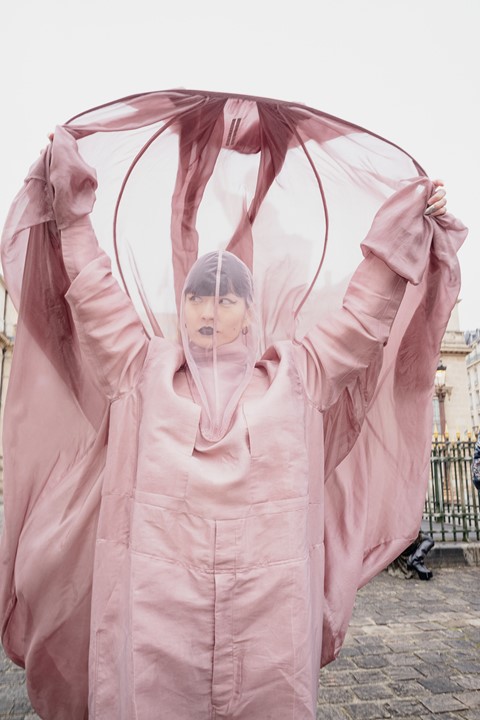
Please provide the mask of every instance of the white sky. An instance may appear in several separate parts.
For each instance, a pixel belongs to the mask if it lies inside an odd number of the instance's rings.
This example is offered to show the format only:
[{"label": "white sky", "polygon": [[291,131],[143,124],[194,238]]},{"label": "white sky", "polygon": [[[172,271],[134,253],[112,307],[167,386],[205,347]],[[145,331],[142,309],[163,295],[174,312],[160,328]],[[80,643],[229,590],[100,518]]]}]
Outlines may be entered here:
[{"label": "white sky", "polygon": [[0,12],[1,165],[0,174],[0,220],[2,224],[9,206],[28,169],[55,125],[90,107],[134,93],[180,87],[261,95],[300,101],[363,126],[394,141],[414,156],[432,177],[444,178],[448,190],[450,211],[462,219],[471,230],[460,256],[463,276],[460,310],[461,329],[480,327],[480,308],[478,298],[480,211],[478,207],[480,152],[478,137],[480,125],[480,0],[240,0],[44,0],[2,0]]}]

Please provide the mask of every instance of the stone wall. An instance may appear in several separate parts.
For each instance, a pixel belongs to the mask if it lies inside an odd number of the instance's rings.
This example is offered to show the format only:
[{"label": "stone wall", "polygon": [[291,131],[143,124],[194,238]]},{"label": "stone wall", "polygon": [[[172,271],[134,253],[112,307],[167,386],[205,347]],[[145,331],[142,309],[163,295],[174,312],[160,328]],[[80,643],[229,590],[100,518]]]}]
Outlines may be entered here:
[{"label": "stone wall", "polygon": [[470,351],[465,341],[464,332],[459,329],[458,302],[453,311],[441,345],[441,359],[446,367],[446,383],[445,416],[447,429],[452,436],[459,432],[463,439],[466,433],[472,429],[472,422],[470,408],[470,400],[468,390],[468,379],[466,363],[466,358]]}]

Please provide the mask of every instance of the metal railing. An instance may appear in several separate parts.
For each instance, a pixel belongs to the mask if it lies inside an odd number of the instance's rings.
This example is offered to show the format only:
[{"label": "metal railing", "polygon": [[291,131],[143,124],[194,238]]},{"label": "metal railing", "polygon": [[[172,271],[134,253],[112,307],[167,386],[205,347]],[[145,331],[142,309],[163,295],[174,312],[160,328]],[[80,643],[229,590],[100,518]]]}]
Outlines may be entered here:
[{"label": "metal railing", "polygon": [[472,482],[471,467],[475,443],[475,437],[470,437],[466,440],[444,438],[438,436],[433,439],[430,467],[430,478],[423,518],[422,528],[439,541],[467,542],[480,540],[480,512],[479,495]]}]

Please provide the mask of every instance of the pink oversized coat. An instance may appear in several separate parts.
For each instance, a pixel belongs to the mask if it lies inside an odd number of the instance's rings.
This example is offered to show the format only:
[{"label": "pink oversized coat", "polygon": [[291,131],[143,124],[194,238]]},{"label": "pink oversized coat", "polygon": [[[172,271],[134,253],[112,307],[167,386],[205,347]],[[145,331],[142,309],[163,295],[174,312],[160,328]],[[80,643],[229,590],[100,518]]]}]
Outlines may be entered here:
[{"label": "pink oversized coat", "polygon": [[[4,264],[18,262],[13,241],[31,227],[23,286],[23,308],[11,381],[6,436],[6,523],[2,546],[2,591],[3,643],[10,657],[26,667],[30,698],[41,717],[50,719],[173,718],[313,720],[320,664],[337,656],[348,624],[356,589],[389,563],[417,535],[428,476],[431,388],[441,338],[458,290],[459,277],[455,254],[466,232],[450,215],[433,221],[422,215],[433,185],[425,178],[414,179],[385,202],[363,244],[365,258],[349,283],[342,306],[309,330],[299,342],[277,342],[264,353],[239,404],[228,433],[216,443],[205,442],[199,432],[200,409],[191,398],[186,380],[182,347],[163,338],[149,339],[130,301],[111,275],[109,258],[100,250],[69,286],[62,267],[51,208],[63,233],[85,232],[75,220],[89,211],[89,202],[75,204],[69,192],[50,203],[38,194],[49,188],[39,164],[27,183],[29,204],[17,200],[4,247]],[[52,338],[39,333],[34,311],[51,296]],[[14,454],[29,431],[34,440],[27,457]],[[64,292],[69,310],[57,300]]]}]

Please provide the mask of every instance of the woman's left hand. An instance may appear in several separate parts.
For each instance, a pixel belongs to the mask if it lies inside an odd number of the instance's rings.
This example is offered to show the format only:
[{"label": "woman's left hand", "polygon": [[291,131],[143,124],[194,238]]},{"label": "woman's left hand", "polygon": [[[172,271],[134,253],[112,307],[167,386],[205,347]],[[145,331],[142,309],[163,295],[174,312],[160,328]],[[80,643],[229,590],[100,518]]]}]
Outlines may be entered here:
[{"label": "woman's left hand", "polygon": [[442,180],[437,179],[433,181],[435,188],[435,192],[429,199],[427,202],[427,208],[424,214],[430,216],[434,217],[442,215],[447,212],[446,205],[446,191],[443,186],[445,185]]}]

